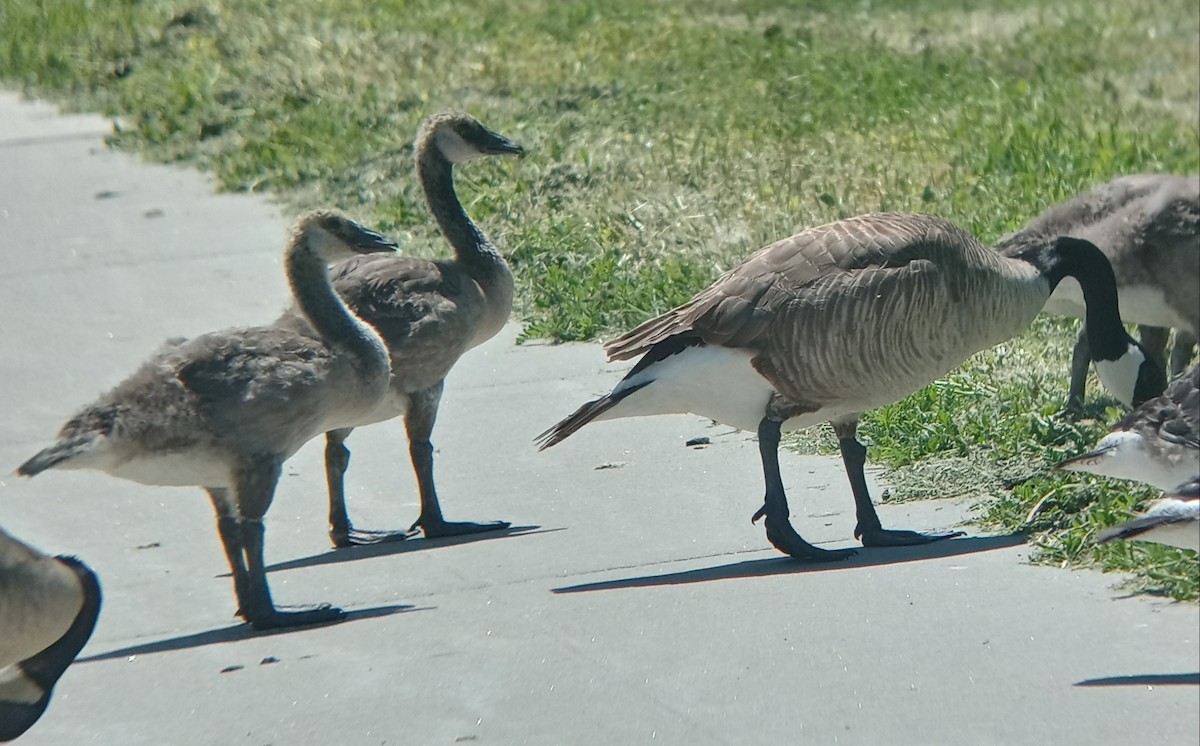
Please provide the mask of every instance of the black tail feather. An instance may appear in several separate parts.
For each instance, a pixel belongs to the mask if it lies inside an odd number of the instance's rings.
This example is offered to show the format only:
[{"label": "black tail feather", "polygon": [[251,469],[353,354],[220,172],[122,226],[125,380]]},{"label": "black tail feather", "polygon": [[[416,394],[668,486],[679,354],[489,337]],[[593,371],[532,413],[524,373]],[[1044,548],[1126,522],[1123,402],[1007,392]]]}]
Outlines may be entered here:
[{"label": "black tail feather", "polygon": [[1163,515],[1159,516],[1147,516],[1131,520],[1106,529],[1097,535],[1096,543],[1101,544],[1120,539],[1129,539],[1136,538],[1144,533],[1160,526],[1184,520],[1183,518],[1174,518],[1170,516]]},{"label": "black tail feather", "polygon": [[626,388],[618,393],[614,392],[595,400],[586,403],[580,407],[573,413],[537,436],[534,441],[538,446],[539,451],[544,450],[561,442],[600,415],[612,408],[625,398],[652,382],[652,380]]}]

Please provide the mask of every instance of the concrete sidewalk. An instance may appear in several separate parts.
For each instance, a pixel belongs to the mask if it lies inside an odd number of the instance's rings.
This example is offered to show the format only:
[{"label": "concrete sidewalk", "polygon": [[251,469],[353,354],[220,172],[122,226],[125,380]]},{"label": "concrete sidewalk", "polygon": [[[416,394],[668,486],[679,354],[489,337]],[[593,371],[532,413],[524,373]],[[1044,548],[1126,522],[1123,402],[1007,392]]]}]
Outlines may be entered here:
[{"label": "concrete sidewalk", "polygon": [[[279,261],[288,220],[261,196],[214,195],[209,181],[190,171],[140,164],[103,146],[111,124],[94,116],[57,116],[47,107],[0,93],[0,471],[0,525],[45,551],[79,554],[98,572],[106,595],[97,631],[22,744],[567,744],[668,743],[1001,744],[1197,743],[1200,738],[1200,615],[1196,606],[1120,596],[1112,576],[1028,566],[1025,546],[1012,538],[975,536],[917,549],[864,551],[847,563],[808,566],[777,554],[749,518],[761,501],[761,472],[752,436],[682,416],[595,424],[545,454],[533,450],[533,436],[620,377],[595,345],[514,345],[516,325],[465,358],[450,376],[435,437],[439,489],[448,519],[513,520],[514,530],[463,541],[424,541],[332,552],[328,542],[320,442],[311,443],[287,464],[268,520],[266,544],[273,591],[280,604],[329,601],[352,612],[344,624],[257,635],[233,619],[234,600],[208,501],[198,489],[147,488],[92,472],[61,472],[18,481],[11,469],[47,443],[73,412],[119,381],[168,337],[270,321],[288,301]],[[416,518],[417,501],[401,422],[356,431],[348,487],[352,518],[363,528],[404,528]],[[783,456],[797,530],[826,546],[852,546],[853,501],[837,460]],[[885,525],[930,531],[955,526],[969,515],[967,504],[938,501],[879,507]],[[712,445],[689,449],[684,441],[703,434]]]}]

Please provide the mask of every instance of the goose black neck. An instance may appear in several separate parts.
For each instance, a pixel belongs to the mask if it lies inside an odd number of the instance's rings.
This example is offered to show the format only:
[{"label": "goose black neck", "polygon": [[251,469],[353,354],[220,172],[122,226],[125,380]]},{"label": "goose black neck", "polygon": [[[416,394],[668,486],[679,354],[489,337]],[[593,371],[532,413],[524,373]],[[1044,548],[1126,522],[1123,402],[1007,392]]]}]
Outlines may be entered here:
[{"label": "goose black neck", "polygon": [[470,218],[459,201],[454,187],[453,165],[432,142],[423,147],[418,155],[418,171],[428,204],[443,235],[453,248],[457,259],[465,264],[480,263],[488,264],[498,256],[483,233]]},{"label": "goose black neck", "polygon": [[1060,237],[1051,242],[1024,252],[1026,260],[1034,264],[1048,281],[1052,292],[1064,277],[1073,277],[1081,286],[1085,303],[1085,321],[1092,360],[1116,360],[1125,354],[1133,340],[1125,330],[1119,314],[1118,296],[1115,276],[1110,261],[1095,245],[1086,240],[1069,237]]}]

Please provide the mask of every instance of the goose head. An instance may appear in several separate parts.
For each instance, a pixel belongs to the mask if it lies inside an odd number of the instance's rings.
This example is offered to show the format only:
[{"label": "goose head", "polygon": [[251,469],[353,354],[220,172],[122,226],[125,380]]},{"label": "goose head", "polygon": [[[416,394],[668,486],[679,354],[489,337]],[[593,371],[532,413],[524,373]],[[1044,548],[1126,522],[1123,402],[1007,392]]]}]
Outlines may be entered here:
[{"label": "goose head", "polygon": [[294,230],[292,245],[307,245],[327,263],[361,254],[392,252],[397,250],[397,244],[381,234],[368,229],[338,212],[331,210],[313,210],[300,217]]},{"label": "goose head", "polygon": [[469,114],[454,112],[445,112],[428,118],[419,130],[416,147],[418,152],[427,152],[431,147],[451,164],[461,163],[489,156],[512,155],[524,155],[523,147],[486,127]]},{"label": "goose head", "polygon": [[1126,406],[1136,406],[1163,393],[1167,382],[1165,373],[1143,346],[1127,332],[1120,318],[1116,280],[1110,261],[1099,248],[1088,240],[1061,235],[1047,244],[1031,247],[1014,255],[1035,265],[1049,283],[1051,292],[1065,276],[1072,276],[1078,281],[1083,292],[1086,309],[1085,321],[1092,360],[1099,378],[1106,389]]},{"label": "goose head", "polygon": [[1166,386],[1167,378],[1164,369],[1157,364],[1141,343],[1126,335],[1126,350],[1115,360],[1095,359],[1094,363],[1097,375],[1105,389],[1125,405],[1135,407],[1162,394]]}]

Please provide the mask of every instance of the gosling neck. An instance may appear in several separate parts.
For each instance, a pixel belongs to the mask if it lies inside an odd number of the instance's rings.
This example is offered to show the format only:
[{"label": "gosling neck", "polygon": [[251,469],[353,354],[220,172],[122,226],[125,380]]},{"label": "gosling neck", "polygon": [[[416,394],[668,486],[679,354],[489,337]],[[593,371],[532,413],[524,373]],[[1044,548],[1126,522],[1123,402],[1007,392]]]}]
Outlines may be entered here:
[{"label": "gosling neck", "polygon": [[285,268],[292,294],[300,310],[326,344],[349,353],[359,361],[359,367],[366,372],[388,371],[390,367],[387,350],[378,334],[370,327],[352,314],[333,288],[330,280],[326,261],[313,246],[308,235],[302,232],[293,241],[285,257]]},{"label": "gosling neck", "polygon": [[462,206],[455,191],[453,177],[453,165],[430,140],[422,145],[418,157],[418,174],[424,190],[427,202],[441,232],[453,249],[457,260],[469,268],[488,269],[504,262],[483,233],[470,218]]}]

